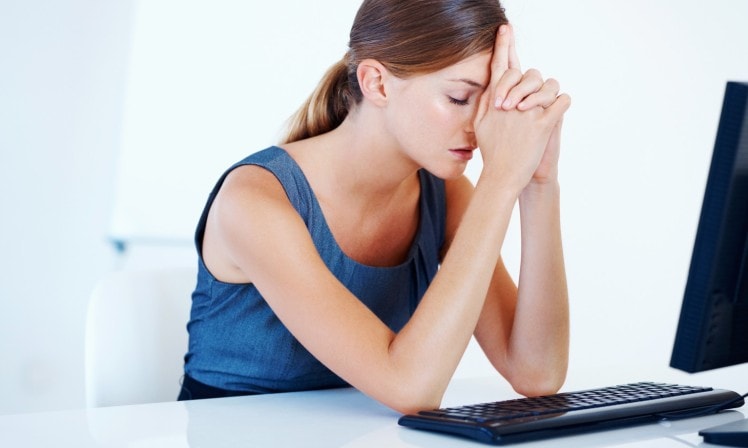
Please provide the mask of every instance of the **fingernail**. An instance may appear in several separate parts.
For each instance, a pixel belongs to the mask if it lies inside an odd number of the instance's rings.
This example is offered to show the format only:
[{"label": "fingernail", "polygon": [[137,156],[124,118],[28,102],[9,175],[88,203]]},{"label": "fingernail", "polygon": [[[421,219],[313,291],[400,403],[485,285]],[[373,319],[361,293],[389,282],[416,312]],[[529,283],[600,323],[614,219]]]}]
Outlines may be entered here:
[{"label": "fingernail", "polygon": [[506,25],[501,25],[499,28],[499,34],[501,35],[505,34],[507,29]]},{"label": "fingernail", "polygon": [[500,108],[503,101],[503,98],[499,96],[498,96],[495,101],[494,106],[496,109]]},{"label": "fingernail", "polygon": [[512,107],[512,100],[509,98],[508,98],[503,102],[502,106],[505,108],[509,108]]}]

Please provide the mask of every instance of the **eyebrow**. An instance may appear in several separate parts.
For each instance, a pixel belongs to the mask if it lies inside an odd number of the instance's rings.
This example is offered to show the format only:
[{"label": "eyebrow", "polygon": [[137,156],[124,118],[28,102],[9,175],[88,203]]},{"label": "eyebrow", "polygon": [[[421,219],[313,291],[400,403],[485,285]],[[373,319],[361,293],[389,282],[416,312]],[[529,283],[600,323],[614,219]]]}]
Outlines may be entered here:
[{"label": "eyebrow", "polygon": [[458,79],[450,79],[450,81],[458,82],[462,82],[474,87],[477,87],[481,89],[487,88],[483,85],[473,80],[465,78],[460,78]]}]

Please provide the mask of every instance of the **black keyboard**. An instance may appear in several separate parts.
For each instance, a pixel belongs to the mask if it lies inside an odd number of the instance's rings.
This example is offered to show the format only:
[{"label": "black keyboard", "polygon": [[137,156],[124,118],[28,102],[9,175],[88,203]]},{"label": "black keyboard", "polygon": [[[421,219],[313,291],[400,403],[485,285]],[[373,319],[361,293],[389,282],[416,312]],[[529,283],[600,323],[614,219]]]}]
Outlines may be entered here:
[{"label": "black keyboard", "polygon": [[661,383],[634,383],[609,387],[537,397],[533,397],[440,409],[402,416],[399,420],[400,425],[418,429],[448,433],[498,445],[588,432],[634,424],[639,424],[669,418],[692,416],[700,412],[713,413],[728,407],[741,407],[744,403],[743,397],[732,391]]}]

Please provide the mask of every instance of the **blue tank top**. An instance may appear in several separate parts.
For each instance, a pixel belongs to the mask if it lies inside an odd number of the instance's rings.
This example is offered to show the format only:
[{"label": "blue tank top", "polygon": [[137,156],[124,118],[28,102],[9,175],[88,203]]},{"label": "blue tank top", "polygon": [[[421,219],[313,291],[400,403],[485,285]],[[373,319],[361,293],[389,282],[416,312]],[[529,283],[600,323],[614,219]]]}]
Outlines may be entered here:
[{"label": "blue tank top", "polygon": [[399,331],[411,316],[438,269],[440,249],[444,241],[446,204],[443,181],[420,169],[420,218],[417,233],[405,262],[395,267],[374,267],[361,264],[345,255],[335,241],[316,198],[299,166],[284,150],[278,147],[271,147],[247,157],[227,170],[219,180],[210,195],[198,224],[195,241],[199,257],[197,284],[193,293],[190,320],[188,324],[189,346],[185,359],[185,373],[200,382],[217,388],[254,393],[264,393],[348,386],[345,382],[314,358],[290,333],[275,315],[253,284],[235,284],[218,281],[207,269],[202,258],[201,248],[208,212],[228,173],[239,166],[251,164],[265,168],[274,174],[282,185],[291,203],[304,220],[319,254],[336,278],[395,332]]}]

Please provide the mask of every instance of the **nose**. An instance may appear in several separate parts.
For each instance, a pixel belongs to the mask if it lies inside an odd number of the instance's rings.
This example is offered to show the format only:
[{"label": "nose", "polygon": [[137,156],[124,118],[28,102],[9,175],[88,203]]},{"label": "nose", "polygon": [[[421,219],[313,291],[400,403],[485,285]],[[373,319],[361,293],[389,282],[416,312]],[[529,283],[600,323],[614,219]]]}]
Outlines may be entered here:
[{"label": "nose", "polygon": [[475,133],[473,132],[468,132],[467,135],[468,144],[472,147],[474,148],[478,147],[478,145]]},{"label": "nose", "polygon": [[468,141],[471,146],[477,147],[477,141],[475,131],[474,120],[475,118],[474,113],[466,123],[464,127],[464,131],[467,137]]},{"label": "nose", "polygon": [[466,112],[465,117],[466,122],[465,125],[465,132],[475,134],[475,121],[478,113],[480,97],[479,100],[473,103]]},{"label": "nose", "polygon": [[474,115],[471,115],[466,121],[464,127],[465,132],[470,133],[475,133],[474,123],[474,119],[475,119]]}]

